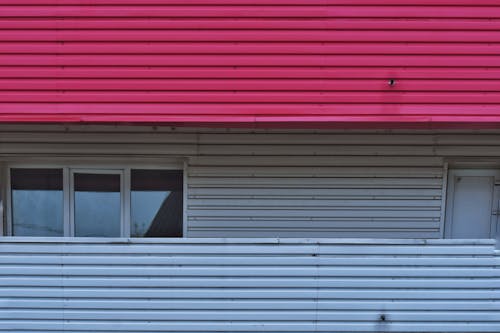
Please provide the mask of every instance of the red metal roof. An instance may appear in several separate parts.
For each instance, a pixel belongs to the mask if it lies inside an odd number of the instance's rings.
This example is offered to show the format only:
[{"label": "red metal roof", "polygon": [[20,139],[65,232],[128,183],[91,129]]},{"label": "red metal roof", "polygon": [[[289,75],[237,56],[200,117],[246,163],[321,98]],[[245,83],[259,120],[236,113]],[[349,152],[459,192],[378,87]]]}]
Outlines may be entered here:
[{"label": "red metal roof", "polygon": [[221,126],[309,127],[500,127],[500,0],[421,0],[411,5],[405,0],[0,0],[0,122],[110,122]]}]

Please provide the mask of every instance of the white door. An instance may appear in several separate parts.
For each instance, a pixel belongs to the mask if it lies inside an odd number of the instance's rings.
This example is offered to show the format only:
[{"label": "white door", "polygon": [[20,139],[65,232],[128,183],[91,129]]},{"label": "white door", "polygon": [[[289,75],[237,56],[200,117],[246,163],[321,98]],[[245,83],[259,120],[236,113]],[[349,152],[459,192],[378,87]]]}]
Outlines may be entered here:
[{"label": "white door", "polygon": [[496,170],[451,170],[449,176],[448,199],[447,205],[445,234],[447,238],[474,239],[495,238],[497,220],[498,204],[498,186],[495,185],[496,181],[500,180],[500,172]]}]

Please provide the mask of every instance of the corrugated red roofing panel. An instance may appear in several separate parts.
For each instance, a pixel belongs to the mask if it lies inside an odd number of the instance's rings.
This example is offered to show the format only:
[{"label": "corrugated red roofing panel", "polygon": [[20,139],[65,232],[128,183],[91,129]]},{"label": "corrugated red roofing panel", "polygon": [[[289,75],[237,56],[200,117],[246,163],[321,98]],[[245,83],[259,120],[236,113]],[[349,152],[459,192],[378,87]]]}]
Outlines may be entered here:
[{"label": "corrugated red roofing panel", "polygon": [[204,126],[379,128],[500,127],[500,2],[496,0],[421,0],[416,4],[400,0],[73,0],[0,0],[0,122],[101,122],[156,123]]}]

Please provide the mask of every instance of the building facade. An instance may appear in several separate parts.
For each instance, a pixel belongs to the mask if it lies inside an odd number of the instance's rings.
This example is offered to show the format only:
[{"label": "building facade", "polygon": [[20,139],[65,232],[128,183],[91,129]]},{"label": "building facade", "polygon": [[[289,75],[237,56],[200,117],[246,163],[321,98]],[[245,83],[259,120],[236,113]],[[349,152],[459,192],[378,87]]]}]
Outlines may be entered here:
[{"label": "building facade", "polygon": [[0,179],[1,208],[0,267],[0,332],[500,332],[500,253],[498,249],[500,202],[500,6],[496,0],[420,0],[416,5],[399,0],[277,0],[142,0],[0,0]]}]

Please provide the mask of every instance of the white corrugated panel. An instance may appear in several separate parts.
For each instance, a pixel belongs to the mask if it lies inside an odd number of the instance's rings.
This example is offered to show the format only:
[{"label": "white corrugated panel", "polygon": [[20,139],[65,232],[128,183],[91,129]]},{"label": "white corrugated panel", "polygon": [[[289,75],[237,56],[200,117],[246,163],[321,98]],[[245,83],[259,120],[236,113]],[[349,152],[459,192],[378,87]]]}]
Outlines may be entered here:
[{"label": "white corrugated panel", "polygon": [[78,239],[72,240],[3,238],[0,242],[0,331],[7,332],[274,332],[486,332],[500,332],[500,258],[495,254],[493,241],[419,240],[342,240],[212,239],[132,240]]}]

